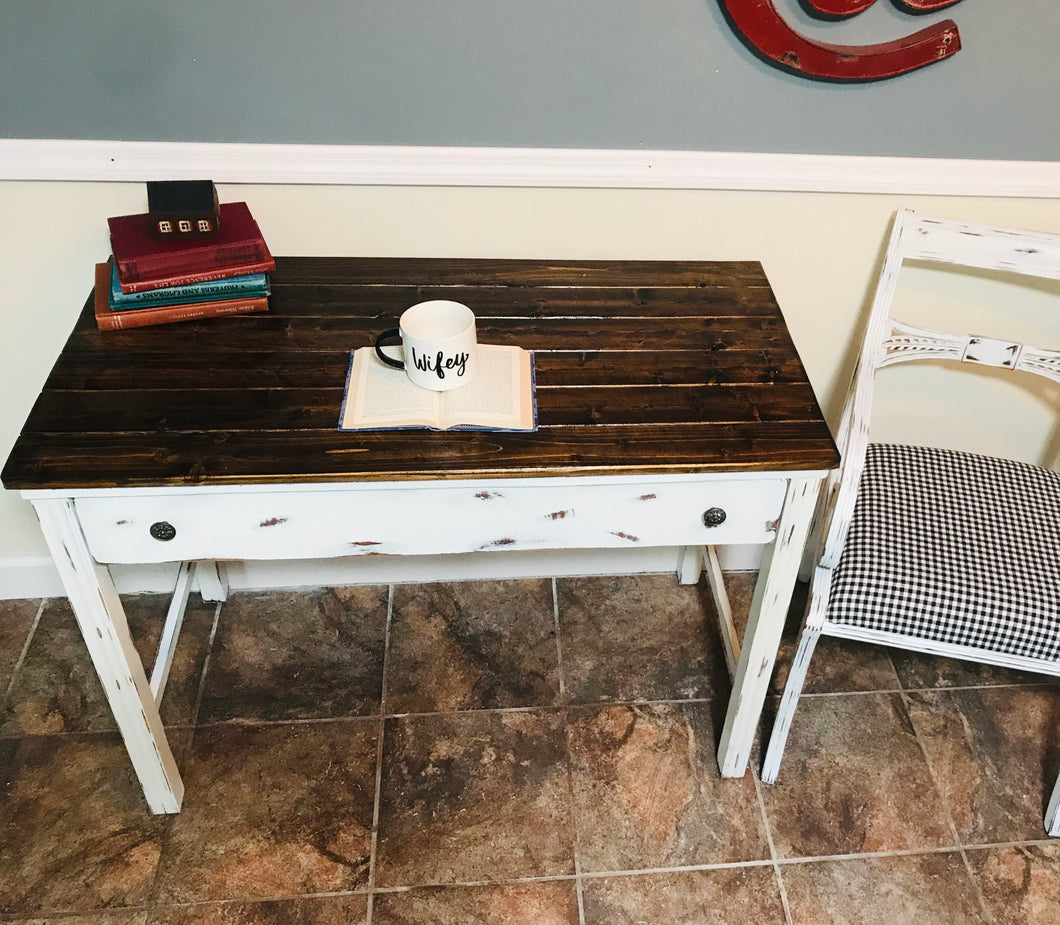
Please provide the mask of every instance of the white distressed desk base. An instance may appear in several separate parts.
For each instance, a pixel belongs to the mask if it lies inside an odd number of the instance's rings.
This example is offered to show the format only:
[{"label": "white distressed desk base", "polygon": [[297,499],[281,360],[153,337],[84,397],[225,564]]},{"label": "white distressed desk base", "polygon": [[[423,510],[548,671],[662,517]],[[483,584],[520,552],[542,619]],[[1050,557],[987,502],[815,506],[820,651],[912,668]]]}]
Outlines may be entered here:
[{"label": "white distressed desk base", "polygon": [[[632,544],[682,547],[676,574],[682,583],[694,583],[705,566],[718,609],[733,685],[718,753],[721,774],[736,777],[745,773],[823,472],[731,474],[720,476],[660,476],[258,486],[210,488],[22,492],[32,502],[152,813],[179,812],[184,790],[158,712],[188,594],[194,581],[206,599],[224,600],[228,587],[213,561],[230,559],[292,559],[363,554],[430,554],[511,549],[618,548]],[[131,641],[125,614],[105,563],[183,561],[150,682]],[[742,647],[737,639],[713,545],[767,543]],[[723,525],[704,527],[701,513],[714,506],[727,511]],[[160,521],[174,526],[172,541],[150,539],[149,526]]]}]

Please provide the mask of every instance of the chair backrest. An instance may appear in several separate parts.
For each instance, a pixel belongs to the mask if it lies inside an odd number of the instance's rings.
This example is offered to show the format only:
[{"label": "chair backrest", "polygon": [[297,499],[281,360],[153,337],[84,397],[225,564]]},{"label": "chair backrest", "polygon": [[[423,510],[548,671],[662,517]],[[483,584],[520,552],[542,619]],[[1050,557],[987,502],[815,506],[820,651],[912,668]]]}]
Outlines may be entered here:
[{"label": "chair backrest", "polygon": [[867,327],[838,432],[837,443],[842,456],[840,469],[831,476],[822,494],[815,530],[821,566],[833,567],[838,561],[852,513],[869,440],[868,429],[877,370],[886,366],[920,360],[946,360],[991,366],[1030,373],[1060,383],[1060,351],[969,334],[931,330],[894,318],[892,307],[903,263],[912,259],[986,270],[995,270],[1048,279],[1060,279],[1060,235],[997,228],[919,216],[908,209],[896,214]]}]

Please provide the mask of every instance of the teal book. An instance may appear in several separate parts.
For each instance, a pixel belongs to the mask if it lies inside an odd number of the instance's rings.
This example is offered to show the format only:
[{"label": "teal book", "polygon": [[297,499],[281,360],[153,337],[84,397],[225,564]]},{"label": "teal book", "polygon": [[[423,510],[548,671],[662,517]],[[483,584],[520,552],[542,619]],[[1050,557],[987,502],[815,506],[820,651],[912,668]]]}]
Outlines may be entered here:
[{"label": "teal book", "polygon": [[213,301],[237,298],[261,297],[270,295],[270,286],[267,274],[261,273],[126,294],[121,290],[116,266],[112,264],[109,303],[112,311]]}]

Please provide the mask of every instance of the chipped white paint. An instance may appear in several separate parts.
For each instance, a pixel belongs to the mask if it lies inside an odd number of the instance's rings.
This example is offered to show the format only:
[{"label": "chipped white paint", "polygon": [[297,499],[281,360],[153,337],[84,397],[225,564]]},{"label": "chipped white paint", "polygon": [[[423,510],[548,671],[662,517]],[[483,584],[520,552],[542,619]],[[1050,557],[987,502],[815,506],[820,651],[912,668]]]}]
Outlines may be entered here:
[{"label": "chipped white paint", "polygon": [[79,525],[73,503],[68,500],[35,500],[34,506],[44,535],[62,580],[90,655],[152,812],[171,813],[179,811],[183,795],[183,786],[163,729],[155,698],[131,639],[125,614],[107,569],[92,558]]},{"label": "chipped white paint", "polygon": [[[768,524],[780,510],[786,482],[774,477],[751,481],[707,479],[661,484],[646,494],[641,484],[601,481],[592,486],[522,485],[512,480],[498,486],[450,485],[444,482],[378,485],[375,490],[345,493],[307,490],[279,495],[254,493],[225,496],[192,496],[178,491],[169,495],[80,498],[74,503],[91,551],[98,561],[110,563],[144,563],[196,559],[294,559],[376,554],[422,555],[511,549],[610,548],[644,545],[766,544],[773,538]],[[705,527],[701,514],[710,507],[722,507],[729,513],[723,525]],[[153,540],[149,532],[152,523],[170,523],[176,534],[168,541]]]},{"label": "chipped white paint", "polygon": [[876,368],[917,360],[934,359],[952,360],[1038,374],[1060,382],[1060,351],[1047,350],[1015,342],[998,340],[982,336],[933,331],[892,319],[891,334],[883,341],[882,354]]},{"label": "chipped white paint", "polygon": [[789,482],[777,534],[759,575],[751,605],[748,622],[733,681],[733,690],[719,746],[719,762],[723,776],[742,776],[747,765],[770,680],[771,671],[780,640],[814,507],[817,501],[819,484],[818,479],[794,478]]},{"label": "chipped white paint", "polygon": [[[892,317],[892,304],[904,262],[915,260],[1015,273],[1030,277],[1060,280],[1060,235],[1004,229],[921,217],[904,209],[897,213],[858,361],[842,417],[837,441],[842,457],[841,468],[828,475],[814,521],[812,546],[819,554],[797,651],[786,685],[763,764],[762,779],[769,784],[776,779],[791,722],[817,640],[823,634],[1060,676],[1059,664],[832,623],[826,617],[833,568],[837,565],[851,520],[866,453],[876,370],[886,366],[920,360],[946,360],[1033,374],[1060,383],[1060,351],[967,333],[930,331]],[[1050,805],[1047,826],[1051,834],[1060,835],[1057,803],[1060,799],[1060,780]]]},{"label": "chipped white paint", "polygon": [[708,546],[706,550],[706,573],[714,601],[723,645],[723,651],[730,677],[736,677],[741,648],[738,631],[735,626],[731,605],[724,582],[724,575],[716,546]]}]

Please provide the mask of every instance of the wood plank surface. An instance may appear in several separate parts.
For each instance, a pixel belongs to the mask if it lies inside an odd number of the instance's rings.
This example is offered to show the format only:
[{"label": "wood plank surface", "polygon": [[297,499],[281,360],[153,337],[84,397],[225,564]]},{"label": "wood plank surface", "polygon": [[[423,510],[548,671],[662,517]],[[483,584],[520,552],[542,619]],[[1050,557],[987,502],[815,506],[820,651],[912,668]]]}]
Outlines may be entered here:
[{"label": "wood plank surface", "polygon": [[[2,472],[7,488],[73,488],[400,479],[827,469],[837,464],[837,452],[767,280],[755,262],[635,261],[564,261],[279,257],[268,313],[103,333],[96,329],[88,300]],[[410,305],[427,298],[454,298],[476,311],[479,342],[520,345],[535,352],[540,430],[530,434],[437,433],[421,431],[339,433],[337,425],[351,350],[368,344]]]}]

